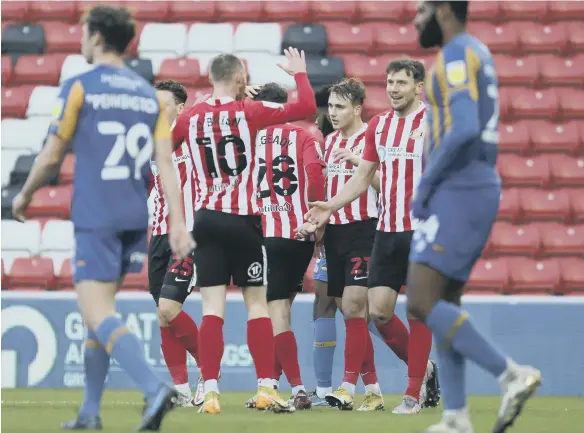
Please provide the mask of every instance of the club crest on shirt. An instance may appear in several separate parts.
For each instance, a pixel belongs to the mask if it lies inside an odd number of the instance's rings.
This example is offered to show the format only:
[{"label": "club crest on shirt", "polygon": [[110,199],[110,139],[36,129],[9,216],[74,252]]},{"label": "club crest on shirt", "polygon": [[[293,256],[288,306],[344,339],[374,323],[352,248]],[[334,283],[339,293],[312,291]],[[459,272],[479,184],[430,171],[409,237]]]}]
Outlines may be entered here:
[{"label": "club crest on shirt", "polygon": [[379,161],[382,162],[386,160],[388,153],[387,148],[384,146],[377,146],[377,150]]},{"label": "club crest on shirt", "polygon": [[411,132],[409,137],[416,141],[423,138],[424,136],[424,132],[422,128],[418,128],[418,129]]},{"label": "club crest on shirt", "polygon": [[462,60],[456,60],[446,64],[446,78],[450,86],[456,87],[465,84],[467,80],[467,70],[465,62]]}]

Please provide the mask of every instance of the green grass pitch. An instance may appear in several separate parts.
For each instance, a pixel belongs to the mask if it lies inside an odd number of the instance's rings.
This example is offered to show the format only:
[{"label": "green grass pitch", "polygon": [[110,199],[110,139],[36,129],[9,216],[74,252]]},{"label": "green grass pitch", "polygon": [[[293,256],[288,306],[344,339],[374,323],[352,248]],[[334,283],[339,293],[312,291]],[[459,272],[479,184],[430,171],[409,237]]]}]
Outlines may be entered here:
[{"label": "green grass pitch", "polygon": [[[389,410],[400,402],[400,396],[385,395],[386,411],[374,413],[343,412],[327,407],[282,415],[246,409],[243,404],[252,394],[240,393],[224,393],[221,400],[222,412],[218,415],[200,415],[195,408],[185,408],[173,411],[165,420],[161,431],[176,433],[298,433],[361,433],[365,432],[380,433],[415,433],[440,419],[440,408],[426,410],[416,416],[395,416]],[[2,433],[45,433],[60,432],[60,422],[74,417],[82,399],[82,392],[78,390],[54,390],[19,389],[2,391]],[[580,433],[584,425],[584,398],[544,397],[534,397],[528,404],[510,433]],[[133,432],[138,423],[142,406],[142,396],[135,391],[106,391],[101,414],[105,432]],[[499,404],[499,397],[470,397],[470,403],[475,433],[490,433],[494,423]],[[357,396],[357,403],[362,402],[362,396]]]}]

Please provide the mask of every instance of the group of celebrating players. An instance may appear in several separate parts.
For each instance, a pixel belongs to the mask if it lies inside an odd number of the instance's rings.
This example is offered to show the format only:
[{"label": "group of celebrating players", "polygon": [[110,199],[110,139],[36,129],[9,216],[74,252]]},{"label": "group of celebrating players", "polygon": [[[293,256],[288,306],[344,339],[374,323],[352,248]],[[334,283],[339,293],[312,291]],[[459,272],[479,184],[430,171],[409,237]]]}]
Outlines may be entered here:
[{"label": "group of celebrating players", "polygon": [[[498,378],[504,394],[494,433],[506,431],[542,380],[538,369],[515,364],[482,336],[460,306],[463,286],[486,241],[498,209],[500,182],[495,170],[498,136],[498,86],[490,53],[484,45],[465,31],[468,2],[420,2],[415,20],[422,48],[441,47],[428,77],[420,61],[397,58],[387,66],[387,89],[391,109],[366,123],[360,118],[366,90],[358,79],[345,79],[329,88],[328,113],[333,131],[325,137],[324,152],[314,135],[290,123],[316,114],[315,96],[307,77],[304,53],[292,48],[284,50],[289,64],[280,67],[295,78],[299,100],[288,104],[286,91],[273,82],[254,89],[247,86],[245,66],[237,56],[222,53],[211,61],[209,74],[214,93],[185,109],[186,91],[177,81],[162,81],[154,87],[123,66],[122,55],[135,33],[132,18],[124,8],[96,6],[87,14],[83,27],[82,52],[95,69],[67,80],[62,87],[47,141],[12,209],[20,221],[34,193],[58,165],[70,144],[76,155],[72,216],[76,241],[74,278],[80,307],[87,328],[84,400],[76,419],[63,423],[63,429],[80,430],[102,429],[99,409],[111,356],[145,392],[145,406],[139,430],[159,430],[164,415],[177,405],[200,405],[199,413],[220,413],[219,386],[226,290],[231,283],[241,288],[248,314],[247,341],[258,379],[257,393],[247,403],[248,407],[286,413],[324,403],[351,411],[359,376],[367,391],[358,411],[377,411],[385,406],[377,378],[370,330],[381,338],[408,367],[408,386],[401,404],[392,411],[398,414],[416,414],[425,406],[437,406],[442,380],[443,420],[425,430],[429,433],[473,433],[464,386],[465,359],[470,359]],[[150,170],[154,202],[153,235],[148,252],[150,289],[158,308],[163,354],[176,387],[163,383],[147,364],[137,339],[115,315],[115,294],[125,273],[138,271],[146,258]],[[290,308],[314,253],[319,256],[315,273],[315,367],[318,389],[308,394],[301,379],[296,342],[290,321]],[[333,392],[331,374],[336,338],[334,320],[337,308],[344,315],[346,332],[344,373],[341,385]],[[200,287],[203,317],[199,328],[181,307],[193,286]],[[186,365],[187,351],[195,358],[202,373],[194,399],[191,394]],[[409,331],[394,313],[397,296],[402,286],[407,286]],[[293,389],[290,402],[279,395],[279,380],[283,371]],[[433,335],[438,345],[438,368],[429,358]],[[419,101],[425,87],[427,104]]]}]

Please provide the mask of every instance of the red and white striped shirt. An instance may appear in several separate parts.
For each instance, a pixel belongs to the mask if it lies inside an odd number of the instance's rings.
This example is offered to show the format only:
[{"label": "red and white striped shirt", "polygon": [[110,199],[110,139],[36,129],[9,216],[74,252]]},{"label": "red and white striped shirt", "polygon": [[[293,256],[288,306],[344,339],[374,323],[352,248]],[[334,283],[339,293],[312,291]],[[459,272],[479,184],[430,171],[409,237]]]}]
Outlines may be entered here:
[{"label": "red and white striped shirt", "polygon": [[173,130],[173,140],[174,144],[187,141],[195,172],[195,181],[197,198],[195,210],[203,208],[238,215],[249,215],[258,213],[254,178],[252,174],[255,170],[255,140],[257,131],[271,125],[304,119],[317,111],[312,88],[305,73],[300,73],[295,75],[298,92],[298,102],[280,104],[247,100],[237,101],[230,97],[211,98],[204,102],[192,106],[181,113]]},{"label": "red and white striped shirt", "polygon": [[272,126],[258,132],[256,140],[256,149],[257,173],[253,175],[257,182],[257,193],[259,210],[262,216],[262,222],[264,237],[280,237],[290,239],[295,239],[294,230],[302,225],[304,221],[304,215],[308,210],[308,180],[305,168],[314,163],[324,166],[320,145],[314,136],[304,129],[291,124]]},{"label": "red and white striped shirt", "polygon": [[[186,142],[173,153],[173,161],[178,181],[182,195],[186,224],[189,231],[193,230],[194,220],[194,205],[196,198],[194,184],[193,168]],[[169,229],[169,210],[168,203],[164,196],[160,177],[155,162],[151,160],[151,168],[153,176],[153,186],[150,194],[150,198],[153,208],[151,224],[152,228],[152,235],[154,236],[167,234]]]},{"label": "red and white striped shirt", "polygon": [[410,214],[410,203],[413,193],[421,178],[422,172],[422,158],[424,147],[426,105],[420,102],[420,107],[405,117],[398,117],[393,110],[380,114],[370,120],[363,157],[364,160],[380,163],[380,213],[377,230],[387,232],[399,232],[415,230],[417,222]]},{"label": "red and white striped shirt", "polygon": [[[356,155],[361,156],[364,150],[367,126],[366,124],[358,131],[349,138],[344,138],[339,130],[328,135],[325,139],[325,162],[327,170],[327,196],[329,200],[338,194],[338,193],[354,174],[357,168],[347,162],[340,163],[335,161],[332,155],[334,149],[344,148],[349,149]],[[378,217],[377,200],[378,196],[376,191],[371,187],[357,199],[332,214],[328,224],[346,224]]]}]

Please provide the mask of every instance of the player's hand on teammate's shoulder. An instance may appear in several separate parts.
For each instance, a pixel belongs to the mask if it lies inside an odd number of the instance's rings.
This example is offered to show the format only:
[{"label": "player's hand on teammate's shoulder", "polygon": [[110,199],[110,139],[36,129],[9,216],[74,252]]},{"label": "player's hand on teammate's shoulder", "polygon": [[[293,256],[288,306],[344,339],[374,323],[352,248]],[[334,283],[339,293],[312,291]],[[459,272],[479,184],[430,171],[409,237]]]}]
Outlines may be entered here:
[{"label": "player's hand on teammate's shoulder", "polygon": [[253,100],[256,95],[257,97],[257,95],[263,86],[261,85],[256,85],[252,86],[248,86],[246,87],[245,92],[246,98],[251,99]]},{"label": "player's hand on teammate's shoulder", "polygon": [[346,148],[337,148],[332,151],[332,155],[335,162],[340,163],[344,162],[348,162],[354,166],[358,166],[360,161],[359,157],[358,157],[350,150]]},{"label": "player's hand on teammate's shoulder", "polygon": [[278,64],[277,66],[283,70],[290,75],[293,76],[297,73],[306,73],[306,65],[305,54],[303,50],[299,51],[299,50],[295,48],[289,47],[290,48],[283,50],[288,62],[288,65]]},{"label": "player's hand on teammate's shoulder", "polygon": [[189,255],[196,245],[193,238],[191,233],[187,230],[183,219],[182,223],[171,225],[172,229],[170,230],[169,235],[169,240],[170,246],[174,256],[178,259],[183,259]]},{"label": "player's hand on teammate's shoulder", "polygon": [[24,194],[21,192],[14,197],[12,204],[12,212],[13,216],[17,221],[21,222],[25,222],[26,220],[24,213],[28,207],[33,197]]}]

